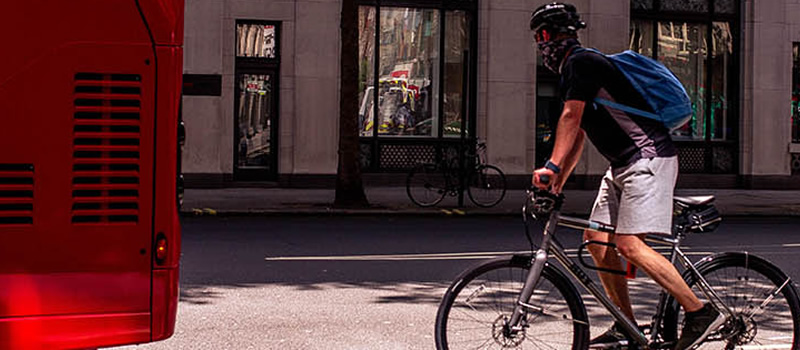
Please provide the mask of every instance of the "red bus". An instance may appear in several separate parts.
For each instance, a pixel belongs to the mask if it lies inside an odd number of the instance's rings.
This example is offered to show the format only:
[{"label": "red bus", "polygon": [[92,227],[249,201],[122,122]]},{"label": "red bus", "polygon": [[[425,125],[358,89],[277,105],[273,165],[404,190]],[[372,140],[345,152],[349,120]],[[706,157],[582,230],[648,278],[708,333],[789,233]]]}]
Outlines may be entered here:
[{"label": "red bus", "polygon": [[178,272],[180,248],[180,230],[176,198],[179,188],[179,114],[181,91],[184,0],[72,0],[68,1],[12,0],[0,2],[0,126],[0,349],[76,349],[148,342],[167,338],[173,333],[178,300]]}]

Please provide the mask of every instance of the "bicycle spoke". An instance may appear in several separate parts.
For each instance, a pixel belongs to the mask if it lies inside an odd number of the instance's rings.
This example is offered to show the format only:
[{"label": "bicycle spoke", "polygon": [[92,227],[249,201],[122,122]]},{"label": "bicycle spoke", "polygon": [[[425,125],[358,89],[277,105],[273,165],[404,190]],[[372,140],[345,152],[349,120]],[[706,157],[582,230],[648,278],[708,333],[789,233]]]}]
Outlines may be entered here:
[{"label": "bicycle spoke", "polygon": [[[463,310],[461,309],[455,309],[453,310],[457,310],[460,312],[465,316],[470,318],[471,320],[475,322],[488,324],[490,325],[494,323],[492,322],[482,321],[469,314]],[[480,313],[479,311],[468,305],[468,307],[476,312]]]}]

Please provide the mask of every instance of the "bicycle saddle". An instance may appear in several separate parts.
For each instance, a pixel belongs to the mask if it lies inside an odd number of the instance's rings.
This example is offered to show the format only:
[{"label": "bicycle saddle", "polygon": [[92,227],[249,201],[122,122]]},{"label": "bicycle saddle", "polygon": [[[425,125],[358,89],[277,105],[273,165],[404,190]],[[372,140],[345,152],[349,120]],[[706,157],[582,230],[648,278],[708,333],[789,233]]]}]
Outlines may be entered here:
[{"label": "bicycle saddle", "polygon": [[699,206],[709,204],[715,201],[715,196],[711,195],[705,196],[674,196],[674,201],[675,201],[686,206]]}]

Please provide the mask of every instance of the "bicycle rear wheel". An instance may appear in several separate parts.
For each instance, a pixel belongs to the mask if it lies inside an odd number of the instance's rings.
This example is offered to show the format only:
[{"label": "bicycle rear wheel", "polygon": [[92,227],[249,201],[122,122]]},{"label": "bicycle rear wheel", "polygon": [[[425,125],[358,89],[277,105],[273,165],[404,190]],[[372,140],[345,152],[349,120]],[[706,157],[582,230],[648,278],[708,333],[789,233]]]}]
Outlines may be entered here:
[{"label": "bicycle rear wheel", "polygon": [[[800,349],[800,300],[791,280],[781,270],[771,263],[759,257],[745,253],[723,253],[705,259],[696,266],[704,278],[735,315],[734,320],[723,326],[719,331],[714,333],[696,349]],[[683,326],[684,311],[674,301],[672,310],[665,318],[665,339],[674,339],[678,334],[677,330]],[[697,280],[688,274],[687,283],[690,287],[697,284]],[[701,294],[701,301],[705,301]]]},{"label": "bicycle rear wheel", "polygon": [[444,173],[438,171],[435,164],[426,163],[418,165],[408,174],[406,184],[407,195],[412,202],[421,207],[430,207],[435,205],[442,201],[446,194],[447,181]]},{"label": "bicycle rear wheel", "polygon": [[461,274],[447,291],[440,305],[437,315],[435,333],[437,349],[442,350],[473,349],[585,349],[588,345],[589,330],[588,319],[583,301],[575,288],[563,274],[547,264],[528,303],[542,310],[525,312],[521,322],[522,330],[514,334],[509,334],[504,327],[514,309],[518,296],[522,289],[530,267],[531,256],[516,256],[493,259]]},{"label": "bicycle rear wheel", "polygon": [[491,207],[499,203],[504,197],[506,190],[506,182],[504,174],[497,167],[490,165],[480,165],[471,175],[468,181],[468,194],[473,203],[481,207]]}]

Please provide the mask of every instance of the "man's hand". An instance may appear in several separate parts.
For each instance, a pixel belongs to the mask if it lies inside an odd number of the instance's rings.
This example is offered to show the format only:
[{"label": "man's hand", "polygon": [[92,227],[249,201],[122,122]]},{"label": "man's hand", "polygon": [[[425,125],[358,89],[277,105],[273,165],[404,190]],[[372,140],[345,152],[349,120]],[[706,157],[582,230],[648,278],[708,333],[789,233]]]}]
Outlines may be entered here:
[{"label": "man's hand", "polygon": [[[532,184],[539,189],[547,189],[551,184],[555,183],[556,178],[557,174],[555,174],[552,170],[545,168],[541,168],[533,171]],[[547,181],[543,181],[545,178]]]}]

